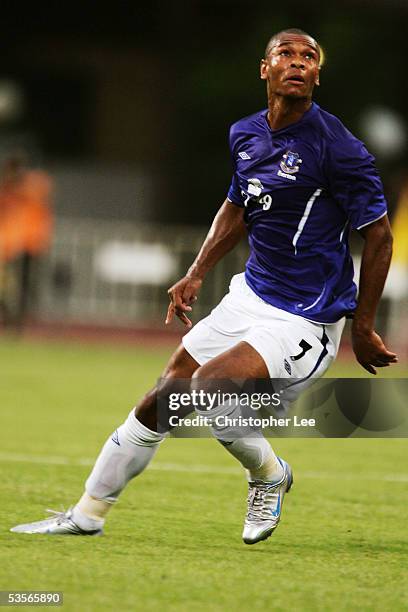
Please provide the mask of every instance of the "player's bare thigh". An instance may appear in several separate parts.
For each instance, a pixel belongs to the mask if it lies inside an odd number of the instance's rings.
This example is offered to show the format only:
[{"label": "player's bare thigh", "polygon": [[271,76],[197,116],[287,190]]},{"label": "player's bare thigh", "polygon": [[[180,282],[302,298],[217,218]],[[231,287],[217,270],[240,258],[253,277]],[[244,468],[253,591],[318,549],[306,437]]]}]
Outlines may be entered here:
[{"label": "player's bare thigh", "polygon": [[212,359],[202,366],[196,369],[192,377],[192,381],[191,388],[198,391],[203,391],[207,393],[216,393],[219,389],[220,383],[225,392],[236,392],[236,383],[237,379],[268,379],[270,378],[267,366],[263,358],[251,345],[244,341],[240,341],[236,345]]},{"label": "player's bare thigh", "polygon": [[[173,379],[190,379],[194,373],[200,366],[187,351],[181,343],[170,359],[162,374],[162,378]],[[157,409],[156,405],[157,387],[155,387],[147,393],[138,404],[135,410],[135,414],[142,424],[152,430],[157,430]],[[161,393],[165,392],[163,387]]]},{"label": "player's bare thigh", "polygon": [[[236,378],[269,378],[268,369],[262,357],[252,346],[245,342],[239,342],[238,344],[201,366],[191,356],[181,344],[170,359],[163,373],[161,378],[176,379],[188,379],[194,376],[198,381],[201,389],[204,380]],[[156,404],[157,390],[155,386],[141,401],[136,408],[135,413],[138,419],[147,427],[153,430],[157,429],[157,408]]]},{"label": "player's bare thigh", "polygon": [[269,378],[269,374],[267,366],[263,358],[251,345],[242,340],[230,349],[212,359],[205,364],[196,369],[193,375],[195,378],[204,379],[253,378]]},{"label": "player's bare thigh", "polygon": [[162,378],[191,378],[196,369],[200,367],[198,362],[188,353],[182,344],[180,344],[170,358],[162,374]]}]

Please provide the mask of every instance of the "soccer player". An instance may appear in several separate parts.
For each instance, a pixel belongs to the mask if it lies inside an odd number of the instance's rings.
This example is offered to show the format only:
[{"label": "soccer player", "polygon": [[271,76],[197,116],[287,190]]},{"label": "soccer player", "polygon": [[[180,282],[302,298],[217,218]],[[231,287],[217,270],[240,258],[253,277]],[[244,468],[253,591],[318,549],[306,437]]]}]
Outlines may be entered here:
[{"label": "soccer player", "polygon": [[[322,53],[319,45],[311,36],[296,28],[276,33],[268,42],[260,67],[260,78],[266,82],[268,108],[236,122],[231,128],[230,142],[234,171],[230,189],[195,260],[185,276],[169,289],[170,302],[166,323],[176,316],[190,329],[189,315],[206,273],[247,234],[251,250],[245,273],[233,277],[229,292],[211,314],[193,327],[171,358],[162,376],[168,381],[191,378],[212,390],[217,379],[295,379],[302,389],[324,373],[337,354],[345,317],[353,315],[352,338],[356,359],[370,374],[397,361],[374,330],[375,315],[389,267],[392,249],[392,239],[381,182],[372,157],[361,142],[344,127],[340,120],[312,102],[312,92],[318,84]],[[165,435],[157,430],[156,387],[143,398],[126,420],[106,442],[87,481],[84,494],[73,508],[50,519],[13,527],[12,531],[26,533],[100,535],[108,512],[128,482],[146,468]],[[279,522],[283,498],[292,485],[291,467],[276,455],[263,435],[235,436],[221,428],[213,429],[218,441],[246,468],[249,484],[248,507],[242,539],[249,545],[269,537]],[[361,266],[359,294],[357,300],[348,240],[350,229],[357,230],[365,241]],[[233,404],[212,409],[213,415],[233,412]]]}]

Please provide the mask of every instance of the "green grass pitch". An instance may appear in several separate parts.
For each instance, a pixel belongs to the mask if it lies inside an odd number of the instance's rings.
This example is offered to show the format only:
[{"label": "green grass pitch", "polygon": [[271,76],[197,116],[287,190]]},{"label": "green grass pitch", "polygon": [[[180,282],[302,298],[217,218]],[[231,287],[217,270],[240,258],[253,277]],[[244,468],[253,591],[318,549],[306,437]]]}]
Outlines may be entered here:
[{"label": "green grass pitch", "polygon": [[[408,450],[406,440],[359,439],[275,439],[275,450],[293,464],[295,484],[285,501],[281,525],[269,540],[249,548],[240,541],[245,510],[246,484],[237,463],[213,440],[170,439],[162,445],[151,468],[129,485],[107,522],[105,538],[53,538],[8,533],[15,523],[44,518],[44,508],[60,509],[74,503],[82,491],[83,483],[100,446],[150,384],[154,382],[170,351],[164,350],[14,341],[1,339],[0,434],[1,501],[0,506],[0,590],[63,590],[65,601],[63,609],[72,611],[149,610],[184,611],[217,610],[407,610],[406,578],[408,555],[407,517],[408,497]],[[355,375],[360,371],[351,366],[337,366],[330,374]],[[394,375],[407,375],[400,368]]]}]

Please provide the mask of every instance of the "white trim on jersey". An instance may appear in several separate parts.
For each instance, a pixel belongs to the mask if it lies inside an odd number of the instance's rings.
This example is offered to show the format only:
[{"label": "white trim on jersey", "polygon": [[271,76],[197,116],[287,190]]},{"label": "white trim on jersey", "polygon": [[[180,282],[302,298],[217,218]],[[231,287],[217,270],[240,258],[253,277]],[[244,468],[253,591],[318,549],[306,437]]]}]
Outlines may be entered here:
[{"label": "white trim on jersey", "polygon": [[385,216],[386,214],[387,216],[387,211],[386,211],[383,213],[378,217],[377,218],[370,221],[356,228],[356,230],[359,230],[379,220]]},{"label": "white trim on jersey", "polygon": [[340,235],[339,242],[342,242],[344,234],[349,223],[349,219],[348,219],[345,224],[342,230]]},{"label": "white trim on jersey", "polygon": [[292,243],[295,249],[295,255],[297,252],[296,245],[300,236],[301,235],[307,220],[309,216],[314,203],[316,199],[322,192],[322,188],[317,188],[308,201],[305,208],[303,215],[299,223],[297,231],[293,239]]},{"label": "white trim on jersey", "polygon": [[321,292],[317,299],[310,305],[307,307],[302,309],[303,312],[305,312],[317,305],[317,304],[322,298],[325,292],[326,288],[326,283],[325,283]]}]

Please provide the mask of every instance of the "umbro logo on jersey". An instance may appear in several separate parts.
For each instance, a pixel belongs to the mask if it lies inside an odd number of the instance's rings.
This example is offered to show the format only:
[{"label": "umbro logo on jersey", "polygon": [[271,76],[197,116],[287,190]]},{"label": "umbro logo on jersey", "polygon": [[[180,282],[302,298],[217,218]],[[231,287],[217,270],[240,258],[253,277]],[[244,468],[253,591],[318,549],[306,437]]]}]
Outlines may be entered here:
[{"label": "umbro logo on jersey", "polygon": [[252,158],[245,152],[239,152],[238,154],[240,158],[244,160],[248,160]]}]

